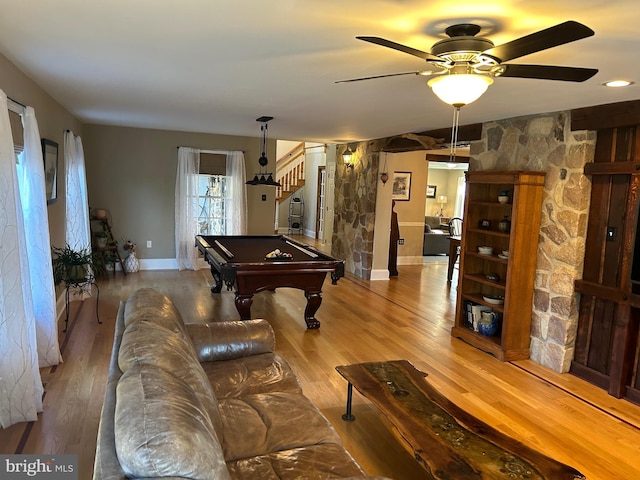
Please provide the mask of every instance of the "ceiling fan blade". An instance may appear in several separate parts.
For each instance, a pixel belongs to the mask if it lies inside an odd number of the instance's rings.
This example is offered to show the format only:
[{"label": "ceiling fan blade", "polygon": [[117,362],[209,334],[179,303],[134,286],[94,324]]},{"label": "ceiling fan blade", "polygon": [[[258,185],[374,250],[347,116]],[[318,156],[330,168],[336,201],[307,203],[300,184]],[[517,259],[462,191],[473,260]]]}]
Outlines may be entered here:
[{"label": "ceiling fan blade", "polygon": [[412,72],[407,72],[388,74],[374,76],[366,77],[351,79],[335,81],[335,83],[345,83],[354,82],[373,79],[389,77],[397,76],[410,75],[420,75],[424,72],[418,71],[414,71]]},{"label": "ceiling fan blade", "polygon": [[572,67],[536,65],[506,64],[502,64],[496,69],[500,71],[504,69],[503,73],[498,74],[501,77],[515,77],[566,81],[577,82],[583,82],[594,76],[598,71],[597,69]]},{"label": "ceiling fan blade", "polygon": [[356,39],[362,40],[371,43],[386,47],[421,58],[427,61],[440,62],[446,62],[446,60],[426,52],[378,37],[364,36],[357,36]]},{"label": "ceiling fan blade", "polygon": [[505,62],[517,58],[530,54],[585,38],[594,35],[594,31],[584,25],[574,21],[568,21],[563,23],[517,39],[484,51],[483,54],[496,58],[501,62]]}]

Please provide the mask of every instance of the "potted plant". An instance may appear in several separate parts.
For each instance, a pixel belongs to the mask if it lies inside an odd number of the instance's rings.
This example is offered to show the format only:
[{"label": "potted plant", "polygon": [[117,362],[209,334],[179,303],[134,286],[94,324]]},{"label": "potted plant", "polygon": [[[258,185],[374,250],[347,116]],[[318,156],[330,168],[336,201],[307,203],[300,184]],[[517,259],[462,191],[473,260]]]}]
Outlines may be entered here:
[{"label": "potted plant", "polygon": [[89,247],[82,249],[74,250],[67,243],[63,248],[52,246],[52,262],[54,278],[54,283],[57,285],[63,282],[67,284],[82,283],[86,281],[90,270],[95,274],[99,268],[100,264]]},{"label": "potted plant", "polygon": [[103,231],[100,231],[95,233],[96,243],[97,247],[100,248],[106,248],[107,246],[108,241],[108,237],[107,233]]}]

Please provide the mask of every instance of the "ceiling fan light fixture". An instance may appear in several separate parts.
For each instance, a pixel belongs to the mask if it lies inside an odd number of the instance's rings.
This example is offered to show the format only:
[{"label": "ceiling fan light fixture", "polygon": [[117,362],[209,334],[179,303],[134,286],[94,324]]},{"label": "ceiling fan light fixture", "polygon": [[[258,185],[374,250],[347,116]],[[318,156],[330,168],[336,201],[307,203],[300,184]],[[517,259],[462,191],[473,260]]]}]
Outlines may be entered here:
[{"label": "ceiling fan light fixture", "polygon": [[493,79],[489,76],[476,74],[450,74],[432,78],[426,83],[441,101],[455,107],[461,107],[470,103],[476,100],[485,93],[489,86],[493,83]]}]

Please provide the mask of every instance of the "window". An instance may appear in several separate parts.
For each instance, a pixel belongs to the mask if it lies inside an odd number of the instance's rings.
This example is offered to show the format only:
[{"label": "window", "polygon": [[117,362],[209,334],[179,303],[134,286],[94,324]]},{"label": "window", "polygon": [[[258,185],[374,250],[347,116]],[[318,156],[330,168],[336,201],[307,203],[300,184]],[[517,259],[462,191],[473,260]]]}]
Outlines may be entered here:
[{"label": "window", "polygon": [[228,189],[228,179],[225,175],[198,174],[198,193],[199,197],[198,214],[198,235],[226,235],[226,209]]}]

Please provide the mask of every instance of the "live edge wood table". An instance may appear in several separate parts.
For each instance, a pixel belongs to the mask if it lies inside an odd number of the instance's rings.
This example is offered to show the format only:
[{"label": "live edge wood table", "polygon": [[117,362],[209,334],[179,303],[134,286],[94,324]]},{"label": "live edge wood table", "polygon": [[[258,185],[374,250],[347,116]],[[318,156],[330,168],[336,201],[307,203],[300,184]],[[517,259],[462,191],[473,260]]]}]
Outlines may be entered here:
[{"label": "live edge wood table", "polygon": [[344,420],[353,421],[351,401],[353,387],[372,402],[388,419],[402,440],[404,445],[436,480],[496,479],[567,480],[585,477],[579,472],[538,452],[491,427],[458,407],[433,388],[425,379],[426,374],[417,370],[406,360],[356,364],[335,367],[337,371],[348,381],[347,400],[347,412],[342,416]]},{"label": "live edge wood table", "polygon": [[[320,328],[320,322],[314,317],[322,302],[321,291],[326,274],[330,273],[333,285],[337,283],[338,279],[344,276],[344,261],[333,258],[305,244],[283,235],[231,236],[209,236],[201,235],[196,237],[196,245],[210,265],[214,281],[211,292],[220,293],[224,282],[229,290],[235,287],[235,305],[242,320],[250,319],[253,294],[267,290],[274,290],[279,287],[290,287],[303,290],[307,301],[304,317],[308,330]],[[291,254],[291,258],[267,258],[266,255],[276,249]]]}]

